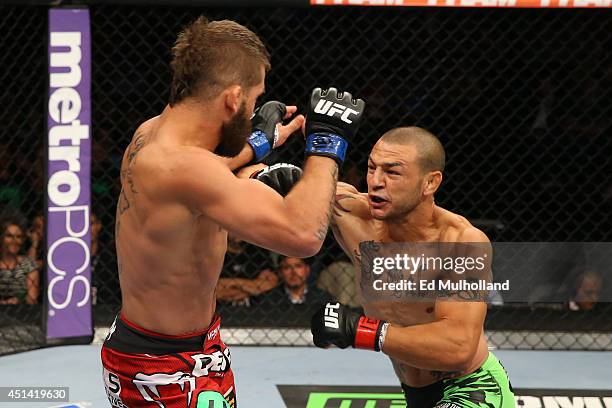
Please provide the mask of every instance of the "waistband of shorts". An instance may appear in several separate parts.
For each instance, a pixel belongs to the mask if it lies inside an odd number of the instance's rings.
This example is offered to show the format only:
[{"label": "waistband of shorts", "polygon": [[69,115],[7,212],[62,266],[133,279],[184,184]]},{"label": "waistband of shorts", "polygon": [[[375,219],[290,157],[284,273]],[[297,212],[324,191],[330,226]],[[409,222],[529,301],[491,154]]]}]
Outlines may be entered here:
[{"label": "waistband of shorts", "polygon": [[401,383],[402,388],[407,397],[410,396],[417,398],[424,396],[435,394],[442,393],[444,388],[448,385],[444,382],[451,382],[461,380],[483,371],[489,371],[494,370],[498,367],[502,368],[499,362],[493,353],[489,352],[486,360],[481,366],[472,372],[461,376],[439,381],[423,387],[414,387]]},{"label": "waistband of shorts", "polygon": [[442,381],[438,381],[429,385],[421,387],[415,387],[409,386],[402,382],[401,385],[403,391],[406,397],[407,401],[410,401],[412,405],[419,407],[420,406],[427,406],[428,404],[423,402],[428,400],[432,400],[442,396],[445,385]]},{"label": "waistband of shorts", "polygon": [[121,314],[115,318],[104,343],[104,347],[124,353],[162,355],[166,354],[197,351],[201,351],[205,349],[207,342],[214,343],[220,343],[220,322],[221,320],[219,315],[214,316],[209,327],[203,330],[179,335],[171,335],[159,333],[143,328],[128,320]]}]

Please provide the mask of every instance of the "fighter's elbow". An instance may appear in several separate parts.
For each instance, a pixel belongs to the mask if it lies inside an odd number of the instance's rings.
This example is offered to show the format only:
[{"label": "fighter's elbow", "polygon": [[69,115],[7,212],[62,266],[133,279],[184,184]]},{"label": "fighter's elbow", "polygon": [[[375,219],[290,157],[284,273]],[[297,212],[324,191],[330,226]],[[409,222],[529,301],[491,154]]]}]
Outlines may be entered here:
[{"label": "fighter's elbow", "polygon": [[451,357],[449,363],[450,369],[453,371],[462,372],[467,370],[470,368],[472,359],[474,354],[470,349],[466,348],[462,348],[457,350]]},{"label": "fighter's elbow", "polygon": [[462,339],[455,339],[457,340],[452,348],[452,352],[449,355],[449,364],[451,367],[452,371],[465,371],[470,368],[479,343],[469,336]]},{"label": "fighter's elbow", "polygon": [[293,256],[301,258],[305,258],[313,256],[317,254],[320,250],[322,246],[323,241],[317,238],[317,236],[313,233],[309,233],[305,231],[302,231],[294,235],[294,244],[291,249],[292,254],[288,254],[289,256]]}]

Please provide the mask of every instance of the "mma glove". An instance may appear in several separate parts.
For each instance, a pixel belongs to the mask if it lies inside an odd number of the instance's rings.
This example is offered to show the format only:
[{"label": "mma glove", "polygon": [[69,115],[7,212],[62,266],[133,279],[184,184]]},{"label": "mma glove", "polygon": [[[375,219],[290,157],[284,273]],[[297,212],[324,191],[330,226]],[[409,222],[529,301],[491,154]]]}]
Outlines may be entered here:
[{"label": "mma glove", "polygon": [[356,348],[377,351],[381,351],[386,334],[388,323],[380,320],[369,318],[340,303],[333,303],[329,302],[313,315],[311,322],[311,332],[313,336],[313,341],[316,346],[324,349],[332,344],[343,349],[350,346]]},{"label": "mma glove", "polygon": [[340,165],[343,161],[348,147],[348,141],[352,140],[358,129],[365,106],[364,101],[360,99],[354,100],[349,92],[339,92],[335,87],[324,90],[316,87],[312,92],[306,120],[306,155],[316,155],[329,157],[335,159]]},{"label": "mma glove", "polygon": [[252,126],[252,132],[246,142],[252,147],[254,153],[255,161],[260,162],[271,152],[278,140],[279,132],[277,125],[281,124],[286,113],[286,105],[277,101],[269,101],[264,104],[255,110],[254,114],[251,120]]},{"label": "mma glove", "polygon": [[256,179],[271,187],[281,195],[286,196],[294,185],[298,182],[302,175],[302,171],[299,167],[286,163],[279,163],[272,166],[267,167],[254,173],[249,177],[252,179]]}]

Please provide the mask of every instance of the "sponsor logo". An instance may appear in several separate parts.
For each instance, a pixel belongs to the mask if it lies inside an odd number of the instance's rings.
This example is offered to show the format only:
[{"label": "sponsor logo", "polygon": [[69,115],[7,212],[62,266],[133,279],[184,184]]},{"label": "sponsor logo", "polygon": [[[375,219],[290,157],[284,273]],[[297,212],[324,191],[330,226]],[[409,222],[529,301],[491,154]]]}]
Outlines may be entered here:
[{"label": "sponsor logo", "polygon": [[339,327],[339,323],[338,314],[337,310],[339,309],[340,305],[339,303],[331,304],[333,303],[327,303],[325,308],[324,315],[325,313],[324,319],[324,323],[326,327],[338,329]]},{"label": "sponsor logo", "polygon": [[[229,349],[222,350],[224,351],[219,350],[209,354],[199,354],[190,356],[194,361],[194,367],[191,373],[187,373],[180,371],[173,373],[155,373],[151,374],[137,373],[132,381],[145,401],[156,403],[161,408],[165,406],[159,401],[167,395],[170,396],[177,394],[176,385],[180,389],[180,393],[187,395],[187,406],[190,405],[196,385],[196,377],[209,376],[213,373],[219,376],[225,375],[223,373],[229,370],[231,361]],[[163,387],[161,390],[157,387]]]},{"label": "sponsor logo", "polygon": [[[300,407],[313,408],[335,408],[339,407],[364,408],[405,408],[406,404],[402,390],[396,387],[344,386],[277,385],[279,391],[285,402],[287,408],[296,408]],[[612,390],[560,390],[538,389],[515,389],[516,408],[612,408]],[[457,405],[445,403],[435,406],[439,408],[453,408]]]},{"label": "sponsor logo", "polygon": [[354,123],[350,118],[349,120],[349,115],[358,115],[359,112],[343,105],[330,101],[324,99],[320,99],[314,109],[314,112],[332,117],[335,116],[339,116],[342,121],[349,124]]},{"label": "sponsor logo", "polygon": [[208,333],[207,339],[210,340],[214,339],[217,335],[219,331],[219,327],[216,327],[215,329]]},{"label": "sponsor logo", "polygon": [[91,295],[90,266],[91,261],[89,228],[90,224],[89,195],[90,133],[89,68],[89,18],[86,10],[62,10],[56,9],[51,11],[49,21],[49,90],[47,109],[48,122],[47,144],[48,148],[47,211],[47,229],[48,245],[46,258],[48,283],[47,287],[48,317],[47,336],[51,338],[85,335],[91,334],[91,322],[88,313]]},{"label": "sponsor logo", "polygon": [[117,317],[115,317],[107,335],[105,339],[107,341],[109,341],[111,337],[116,330],[116,325]]},{"label": "sponsor logo", "polygon": [[107,396],[110,403],[113,408],[128,408],[123,402],[120,395],[122,389],[118,375],[110,371],[103,367],[103,377],[105,385],[105,389]]},{"label": "sponsor logo", "polygon": [[231,363],[231,358],[229,348],[227,348],[223,351],[219,350],[209,354],[201,354],[191,355],[191,357],[195,362],[192,374],[197,377],[203,376],[207,376],[211,373],[223,373],[229,370]]},{"label": "sponsor logo", "polygon": [[171,374],[161,373],[157,373],[149,375],[142,373],[137,373],[133,381],[132,381],[145,401],[154,402],[161,408],[165,406],[155,398],[162,398],[162,395],[157,387],[161,386],[178,385],[180,389],[181,393],[187,393],[187,406],[191,405],[192,394],[195,387],[195,378],[184,372],[180,371]]}]

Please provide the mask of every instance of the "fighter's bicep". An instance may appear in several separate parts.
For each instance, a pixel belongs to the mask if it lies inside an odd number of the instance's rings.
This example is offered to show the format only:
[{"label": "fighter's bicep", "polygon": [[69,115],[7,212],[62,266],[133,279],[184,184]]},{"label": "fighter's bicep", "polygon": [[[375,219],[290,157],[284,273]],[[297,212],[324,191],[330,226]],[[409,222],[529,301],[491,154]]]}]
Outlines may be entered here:
[{"label": "fighter's bicep", "polygon": [[270,188],[257,180],[239,179],[231,173],[227,167],[218,162],[213,163],[209,162],[203,165],[192,167],[190,171],[178,175],[174,185],[174,190],[194,212],[201,213],[229,231],[253,243],[264,246],[274,245],[273,236],[286,229],[290,221],[284,209],[283,198]]},{"label": "fighter's bicep", "polygon": [[288,222],[284,209],[283,198],[273,190],[257,180],[247,180],[239,179],[231,174],[215,183],[203,183],[208,185],[202,187],[201,198],[198,202],[198,210],[216,222],[229,231],[235,233],[248,240],[269,231],[273,231],[286,227]]}]

